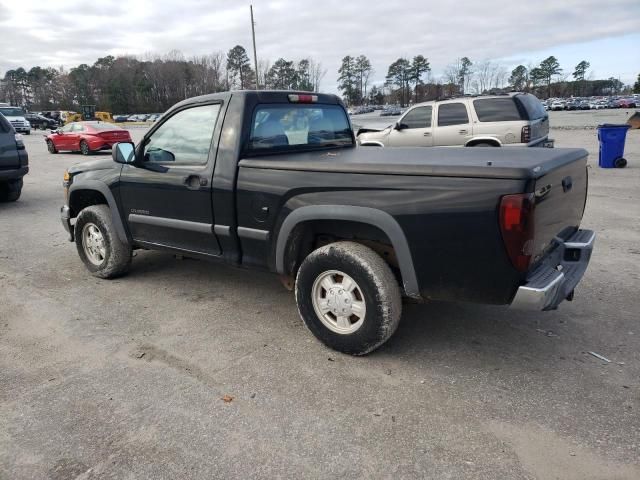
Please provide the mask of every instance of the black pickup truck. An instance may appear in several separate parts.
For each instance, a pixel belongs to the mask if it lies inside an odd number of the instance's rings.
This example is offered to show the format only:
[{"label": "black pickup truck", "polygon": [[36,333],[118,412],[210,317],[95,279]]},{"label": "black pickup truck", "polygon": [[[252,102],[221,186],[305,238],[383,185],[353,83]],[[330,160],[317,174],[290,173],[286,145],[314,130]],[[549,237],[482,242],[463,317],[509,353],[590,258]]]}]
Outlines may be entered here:
[{"label": "black pickup truck", "polygon": [[126,273],[130,266],[133,249],[161,249],[187,256],[276,272],[295,295],[300,315],[310,330],[329,347],[352,354],[366,354],[391,337],[400,322],[403,296],[419,300],[465,301],[541,310],[553,310],[565,299],[572,299],[574,289],[587,268],[595,237],[594,232],[579,229],[587,194],[587,151],[580,149],[357,148],[345,106],[333,95],[264,91],[246,91],[208,95],[186,100],[172,107],[138,144],[117,143],[110,158],[77,164],[64,174],[66,203],[61,210],[62,222],[86,267],[97,277],[109,278]]}]

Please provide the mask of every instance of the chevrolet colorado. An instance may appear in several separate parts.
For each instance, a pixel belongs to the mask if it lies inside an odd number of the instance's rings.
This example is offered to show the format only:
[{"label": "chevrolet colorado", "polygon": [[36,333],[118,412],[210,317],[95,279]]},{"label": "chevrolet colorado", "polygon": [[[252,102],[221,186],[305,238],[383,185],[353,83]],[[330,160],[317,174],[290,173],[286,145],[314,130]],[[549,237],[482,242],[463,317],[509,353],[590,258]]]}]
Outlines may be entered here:
[{"label": "chevrolet colorado", "polygon": [[565,299],[570,299],[590,260],[595,234],[580,228],[587,192],[586,150],[574,149],[358,148],[344,105],[333,95],[267,91],[245,91],[207,95],[182,101],[170,109],[137,146],[118,142],[109,158],[77,164],[64,173],[66,203],[61,209],[61,220],[87,269],[100,278],[109,278],[124,274],[130,267],[133,249],[160,249],[188,256],[276,272],[294,293],[301,318],[314,335],[330,347],[350,354],[366,354],[385,342],[395,332],[401,317],[402,296],[423,300],[464,301],[542,310],[553,310]]}]

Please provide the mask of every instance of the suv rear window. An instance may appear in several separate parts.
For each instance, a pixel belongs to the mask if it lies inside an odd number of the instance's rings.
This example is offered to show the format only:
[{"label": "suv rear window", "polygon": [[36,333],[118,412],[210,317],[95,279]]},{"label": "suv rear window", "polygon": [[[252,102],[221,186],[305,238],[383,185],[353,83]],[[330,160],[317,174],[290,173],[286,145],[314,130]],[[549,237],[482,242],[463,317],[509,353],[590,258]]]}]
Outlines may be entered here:
[{"label": "suv rear window", "polygon": [[271,151],[295,151],[334,146],[353,146],[352,132],[344,109],[336,105],[299,104],[295,105],[264,105],[257,106],[253,119],[249,144],[249,150],[255,153],[267,153]]},{"label": "suv rear window", "polygon": [[521,104],[526,111],[529,120],[536,120],[547,117],[548,115],[542,104],[538,98],[531,94],[521,94],[514,96],[515,100]]},{"label": "suv rear window", "polygon": [[473,104],[477,114],[478,120],[482,122],[519,121],[523,120],[523,119],[514,100],[510,98],[491,98],[474,100]]}]

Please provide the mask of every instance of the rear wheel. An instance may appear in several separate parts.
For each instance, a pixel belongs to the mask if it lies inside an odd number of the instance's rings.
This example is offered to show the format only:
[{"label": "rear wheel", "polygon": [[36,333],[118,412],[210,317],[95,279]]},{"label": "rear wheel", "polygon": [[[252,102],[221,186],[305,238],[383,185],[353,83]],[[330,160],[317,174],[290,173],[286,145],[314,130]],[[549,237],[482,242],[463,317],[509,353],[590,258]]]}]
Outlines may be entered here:
[{"label": "rear wheel", "polygon": [[58,152],[52,140],[48,139],[46,142],[47,144],[47,148],[49,152],[49,153],[54,154],[58,153]]},{"label": "rear wheel", "polygon": [[86,156],[91,154],[91,151],[88,144],[85,140],[81,140],[80,145],[80,150],[82,154]]},{"label": "rear wheel", "polygon": [[298,309],[304,323],[317,338],[331,348],[348,354],[363,355],[372,351],[388,340],[398,327],[402,306],[400,288],[390,268],[380,256],[368,247],[357,243],[343,241],[330,244],[315,250],[304,260],[297,274],[295,290]]},{"label": "rear wheel", "polygon": [[78,216],[75,228],[75,237],[78,254],[89,271],[95,276],[101,278],[112,278],[122,275],[128,271],[130,267],[132,254],[131,246],[121,241],[117,234],[112,218],[110,209],[105,205],[93,205],[82,210]]}]

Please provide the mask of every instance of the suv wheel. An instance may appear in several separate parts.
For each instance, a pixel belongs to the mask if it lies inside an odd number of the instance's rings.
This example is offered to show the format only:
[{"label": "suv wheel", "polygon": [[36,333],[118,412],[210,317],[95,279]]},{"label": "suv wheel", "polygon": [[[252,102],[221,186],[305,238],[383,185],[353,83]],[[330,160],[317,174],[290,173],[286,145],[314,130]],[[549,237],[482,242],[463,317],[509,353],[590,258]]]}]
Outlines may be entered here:
[{"label": "suv wheel", "polygon": [[297,306],[301,317],[307,327],[318,339],[331,348],[348,354],[363,355],[372,351],[388,340],[396,330],[400,321],[402,304],[400,289],[390,268],[380,256],[368,247],[353,242],[341,241],[324,246],[314,251],[304,260],[297,274],[295,290]]},{"label": "suv wheel", "polygon": [[6,183],[4,186],[0,184],[0,201],[5,201],[12,202],[16,201],[20,198],[23,185],[23,178],[16,180],[12,180]]},{"label": "suv wheel", "polygon": [[78,254],[89,271],[95,276],[101,278],[114,278],[127,272],[130,268],[132,253],[131,246],[122,242],[118,236],[113,223],[110,209],[105,205],[95,205],[83,209],[78,216],[75,227],[75,237]]}]

